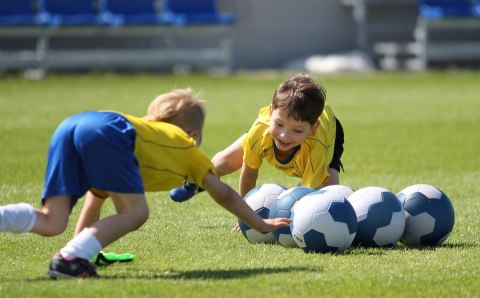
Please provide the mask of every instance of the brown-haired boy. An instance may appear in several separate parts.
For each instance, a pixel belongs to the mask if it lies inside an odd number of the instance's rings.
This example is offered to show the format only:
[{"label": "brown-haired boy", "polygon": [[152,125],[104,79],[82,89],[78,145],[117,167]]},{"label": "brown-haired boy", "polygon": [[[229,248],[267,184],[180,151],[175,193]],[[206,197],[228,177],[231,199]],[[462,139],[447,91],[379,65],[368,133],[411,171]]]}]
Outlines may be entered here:
[{"label": "brown-haired boy", "polygon": [[[240,193],[243,197],[247,192],[255,187],[259,169],[263,159],[287,175],[301,178],[301,185],[318,189],[325,186],[339,183],[339,173],[342,166],[340,159],[343,152],[344,133],[340,123],[326,102],[326,92],[323,87],[315,83],[311,75],[303,73],[298,73],[281,83],[275,90],[271,104],[261,109],[257,118],[247,133],[243,135],[228,147],[214,156],[212,160],[218,175],[225,175],[241,169],[239,183]],[[181,188],[174,189],[170,193],[171,198],[177,201],[183,201],[189,199],[200,189],[191,183],[187,183]]]}]

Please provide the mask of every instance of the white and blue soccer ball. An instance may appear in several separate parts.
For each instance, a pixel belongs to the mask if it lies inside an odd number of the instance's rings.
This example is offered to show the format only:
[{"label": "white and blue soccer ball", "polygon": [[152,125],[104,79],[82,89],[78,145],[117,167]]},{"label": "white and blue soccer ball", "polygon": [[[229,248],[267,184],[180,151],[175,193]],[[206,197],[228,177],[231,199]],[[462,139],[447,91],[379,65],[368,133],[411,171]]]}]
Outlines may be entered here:
[{"label": "white and blue soccer ball", "polygon": [[403,206],[395,194],[384,188],[380,187],[371,186],[359,189],[349,196],[348,200],[352,205],[355,210],[358,224],[356,236],[351,246],[376,247],[394,246],[403,234],[405,226],[405,218]]},{"label": "white and blue soccer ball", "polygon": [[[256,214],[265,219],[269,217],[270,209],[272,205],[277,199],[277,198],[286,188],[277,184],[265,184],[258,186],[248,192],[243,198]],[[240,218],[238,221],[240,229],[244,237],[251,243],[274,243],[275,241],[272,232],[262,233],[255,230],[249,226],[243,221]]]},{"label": "white and blue soccer ball", "polygon": [[327,186],[320,189],[323,190],[333,191],[343,196],[343,197],[348,198],[352,193],[353,195],[354,191],[351,187],[344,185],[331,185]]},{"label": "white and blue soccer ball", "polygon": [[292,221],[290,225],[292,235],[296,244],[306,252],[335,253],[342,253],[350,246],[355,236],[357,225],[356,215],[353,208],[347,199],[337,193],[330,191],[318,190],[305,196],[293,206],[291,215]]},{"label": "white and blue soccer ball", "polygon": [[454,209],[450,200],[446,194],[434,186],[426,184],[416,184],[405,188],[396,195],[402,203],[405,210],[406,223],[405,230],[400,240],[404,244],[410,246],[437,246],[442,244],[448,237],[453,229],[455,218]]},{"label": "white and blue soccer ball", "polygon": [[[282,193],[273,204],[270,210],[269,218],[291,218],[291,210],[294,205],[302,198],[306,195],[317,190],[309,187],[300,186],[298,187],[290,188]],[[277,242],[286,247],[297,247],[297,245],[293,238],[289,227],[284,227],[273,231],[272,233]]]}]

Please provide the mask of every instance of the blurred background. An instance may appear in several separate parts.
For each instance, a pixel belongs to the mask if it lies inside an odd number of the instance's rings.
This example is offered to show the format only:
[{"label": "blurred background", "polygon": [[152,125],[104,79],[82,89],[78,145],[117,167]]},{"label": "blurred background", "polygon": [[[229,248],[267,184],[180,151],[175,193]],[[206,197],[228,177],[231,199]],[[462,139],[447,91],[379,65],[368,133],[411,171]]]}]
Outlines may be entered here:
[{"label": "blurred background", "polygon": [[480,64],[480,0],[241,0],[53,0],[0,0],[0,72],[29,71],[38,75],[54,70],[74,71],[103,69],[110,70],[147,70],[162,71],[177,70],[188,71],[203,70],[230,73],[243,70],[272,70],[295,69],[321,73],[342,72],[360,72],[372,70],[391,70],[420,71],[432,68],[478,68]]}]

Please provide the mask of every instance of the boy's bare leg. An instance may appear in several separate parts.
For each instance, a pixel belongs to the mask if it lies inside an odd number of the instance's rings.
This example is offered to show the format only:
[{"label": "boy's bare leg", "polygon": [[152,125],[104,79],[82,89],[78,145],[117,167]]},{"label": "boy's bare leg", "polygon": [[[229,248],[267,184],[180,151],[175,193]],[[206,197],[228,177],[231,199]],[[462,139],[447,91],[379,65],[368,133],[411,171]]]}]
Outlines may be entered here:
[{"label": "boy's bare leg", "polygon": [[106,198],[95,195],[92,191],[88,191],[86,195],[83,207],[76,225],[74,234],[76,235],[81,232],[84,228],[89,227],[94,223],[100,219],[101,208]]},{"label": "boy's bare leg", "polygon": [[117,209],[117,214],[102,219],[92,224],[89,228],[92,233],[102,245],[104,247],[130,232],[131,232],[139,228],[148,218],[149,214],[147,202],[144,194],[125,194],[110,192],[109,193]]},{"label": "boy's bare leg", "polygon": [[[100,219],[101,213],[101,208],[109,195],[107,192],[103,192],[96,189],[92,189],[87,193],[83,207],[75,228],[75,235],[79,234],[84,229],[91,226]],[[97,265],[103,266],[107,266],[117,262],[129,262],[134,261],[135,255],[128,253],[120,253],[99,251],[92,259]],[[113,202],[118,213],[125,208],[123,204],[119,199]]]},{"label": "boy's bare leg", "polygon": [[89,260],[103,248],[126,234],[139,228],[148,218],[148,206],[144,194],[124,194],[109,192],[109,196],[111,196],[114,201],[118,201],[118,206],[122,207],[117,209],[117,214],[99,220],[94,223],[80,232],[60,251],[62,256],[66,259],[80,258]]},{"label": "boy's bare leg", "polygon": [[67,225],[70,213],[71,197],[69,196],[54,196],[46,199],[43,207],[41,210],[37,209],[30,204],[24,203],[18,203],[0,206],[0,231],[3,231],[17,233],[25,233],[30,232],[38,234],[42,236],[54,236],[63,233]]},{"label": "boy's bare leg", "polygon": [[70,213],[71,201],[71,196],[54,196],[46,199],[43,207],[41,211],[37,210],[36,213],[36,220],[34,225],[30,232],[32,232],[44,236],[55,236],[63,233],[67,226]]}]

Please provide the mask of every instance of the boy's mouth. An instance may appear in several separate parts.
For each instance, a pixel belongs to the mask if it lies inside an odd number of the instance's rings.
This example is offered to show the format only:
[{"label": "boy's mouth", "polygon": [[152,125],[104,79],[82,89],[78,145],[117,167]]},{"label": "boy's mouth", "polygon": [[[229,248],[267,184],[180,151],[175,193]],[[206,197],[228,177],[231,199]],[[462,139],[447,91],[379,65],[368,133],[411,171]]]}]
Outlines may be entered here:
[{"label": "boy's mouth", "polygon": [[276,139],[277,147],[279,147],[279,149],[287,149],[291,144],[292,143],[287,143],[282,141],[278,139]]}]

